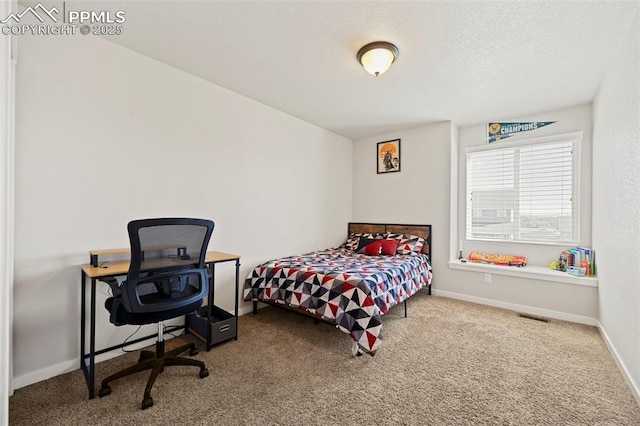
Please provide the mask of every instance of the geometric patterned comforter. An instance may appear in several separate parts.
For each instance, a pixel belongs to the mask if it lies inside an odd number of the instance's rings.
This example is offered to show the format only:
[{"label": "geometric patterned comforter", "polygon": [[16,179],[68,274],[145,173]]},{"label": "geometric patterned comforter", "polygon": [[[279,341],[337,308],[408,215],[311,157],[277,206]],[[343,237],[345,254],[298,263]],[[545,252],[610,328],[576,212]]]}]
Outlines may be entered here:
[{"label": "geometric patterned comforter", "polygon": [[244,284],[243,297],[245,301],[261,301],[281,304],[306,311],[318,317],[335,324],[341,331],[348,333],[365,353],[374,355],[379,345],[382,326],[381,317],[393,306],[400,303],[430,284],[432,275],[427,255],[369,256],[341,248],[337,248],[268,261],[255,268],[249,275]]}]

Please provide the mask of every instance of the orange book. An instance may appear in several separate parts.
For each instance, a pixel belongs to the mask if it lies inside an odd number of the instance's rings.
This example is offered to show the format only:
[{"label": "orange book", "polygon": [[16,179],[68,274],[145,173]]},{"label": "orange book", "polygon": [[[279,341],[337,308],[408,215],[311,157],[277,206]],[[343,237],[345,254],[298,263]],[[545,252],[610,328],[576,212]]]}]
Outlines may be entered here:
[{"label": "orange book", "polygon": [[568,251],[564,251],[560,254],[562,254],[567,256],[567,267],[573,266],[577,266],[575,263],[575,258],[574,254]]}]

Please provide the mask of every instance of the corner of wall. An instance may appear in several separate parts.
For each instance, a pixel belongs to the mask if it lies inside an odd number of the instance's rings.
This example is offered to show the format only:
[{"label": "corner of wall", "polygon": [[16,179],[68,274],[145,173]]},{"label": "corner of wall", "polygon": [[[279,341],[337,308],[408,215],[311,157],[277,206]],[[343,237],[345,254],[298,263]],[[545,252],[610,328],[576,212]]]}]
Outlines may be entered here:
[{"label": "corner of wall", "polygon": [[[3,206],[0,210],[0,264],[0,424],[8,424],[8,398],[13,393],[12,382],[12,358],[13,292],[13,278],[14,238],[13,234],[14,210],[14,157],[15,135],[14,131],[15,67],[15,41],[13,36],[2,36],[0,40],[0,99],[4,99],[0,107],[0,129],[4,129],[0,135],[0,162],[4,167],[0,168],[3,172],[0,176],[0,198]],[[16,8],[16,1],[0,2],[0,16],[6,16]]]}]

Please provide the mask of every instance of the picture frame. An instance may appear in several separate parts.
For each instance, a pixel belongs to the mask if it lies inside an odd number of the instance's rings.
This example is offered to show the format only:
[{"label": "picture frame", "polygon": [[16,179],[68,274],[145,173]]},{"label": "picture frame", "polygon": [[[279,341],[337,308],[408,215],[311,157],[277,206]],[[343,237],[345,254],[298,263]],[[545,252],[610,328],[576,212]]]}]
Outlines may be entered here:
[{"label": "picture frame", "polygon": [[380,174],[396,172],[400,172],[401,168],[401,158],[400,147],[401,139],[395,139],[377,143],[376,152],[377,174]]}]

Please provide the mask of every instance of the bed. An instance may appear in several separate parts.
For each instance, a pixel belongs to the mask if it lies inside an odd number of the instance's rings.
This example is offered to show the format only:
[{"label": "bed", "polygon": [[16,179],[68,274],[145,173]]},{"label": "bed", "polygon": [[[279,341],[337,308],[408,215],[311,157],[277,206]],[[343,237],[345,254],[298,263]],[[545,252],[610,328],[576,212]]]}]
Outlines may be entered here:
[{"label": "bed", "polygon": [[251,271],[244,283],[243,300],[253,302],[253,314],[257,313],[257,302],[263,302],[304,312],[316,318],[333,324],[340,330],[350,335],[354,342],[355,353],[375,354],[381,342],[382,321],[381,317],[397,304],[404,303],[406,316],[406,300],[424,287],[431,295],[431,225],[413,225],[366,223],[348,223],[347,241],[339,247],[271,260],[258,266]]}]

